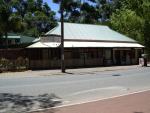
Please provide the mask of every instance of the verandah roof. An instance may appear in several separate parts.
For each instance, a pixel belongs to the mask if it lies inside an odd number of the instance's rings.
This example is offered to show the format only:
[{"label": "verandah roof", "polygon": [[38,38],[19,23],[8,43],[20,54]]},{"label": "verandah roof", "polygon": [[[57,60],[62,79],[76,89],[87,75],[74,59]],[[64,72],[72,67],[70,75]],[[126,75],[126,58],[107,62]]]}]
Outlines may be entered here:
[{"label": "verandah roof", "polygon": [[38,43],[35,43],[27,47],[28,48],[55,48],[60,46],[60,43],[50,42],[46,43],[40,42],[36,42]]},{"label": "verandah roof", "polygon": [[[82,47],[80,48],[85,47],[93,47],[108,48],[106,47],[110,48],[114,48],[117,47],[115,48],[119,47],[118,48],[122,47],[127,48],[141,48],[145,47],[137,43],[126,43],[110,42],[85,42],[69,41],[65,41],[64,43],[64,47],[67,48],[71,48]],[[60,43],[52,42],[45,42],[47,43],[42,42],[38,42],[34,44],[31,44],[33,45],[26,47],[29,48],[55,48],[60,47],[61,44]]]}]

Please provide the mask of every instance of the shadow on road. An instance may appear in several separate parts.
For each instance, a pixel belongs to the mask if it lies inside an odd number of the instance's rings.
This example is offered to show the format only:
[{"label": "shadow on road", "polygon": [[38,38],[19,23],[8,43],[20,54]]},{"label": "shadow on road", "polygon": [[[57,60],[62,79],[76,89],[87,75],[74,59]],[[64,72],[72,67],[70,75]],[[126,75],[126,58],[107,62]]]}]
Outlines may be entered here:
[{"label": "shadow on road", "polygon": [[59,104],[61,104],[60,98],[58,97],[54,94],[46,94],[35,96],[24,96],[20,94],[16,94],[4,93],[0,93],[0,113],[25,113],[33,110],[42,109],[53,107]]},{"label": "shadow on road", "polygon": [[111,76],[122,76],[119,74],[114,74]]}]

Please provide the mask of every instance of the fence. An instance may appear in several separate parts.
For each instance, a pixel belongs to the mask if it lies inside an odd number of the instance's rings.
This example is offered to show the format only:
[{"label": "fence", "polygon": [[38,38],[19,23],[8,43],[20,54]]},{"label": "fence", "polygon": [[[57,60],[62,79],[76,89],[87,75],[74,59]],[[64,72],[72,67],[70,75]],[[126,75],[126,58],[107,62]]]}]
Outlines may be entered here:
[{"label": "fence", "polygon": [[29,60],[26,55],[26,51],[23,49],[0,49],[0,72],[11,71],[19,71],[28,69],[29,65]]}]

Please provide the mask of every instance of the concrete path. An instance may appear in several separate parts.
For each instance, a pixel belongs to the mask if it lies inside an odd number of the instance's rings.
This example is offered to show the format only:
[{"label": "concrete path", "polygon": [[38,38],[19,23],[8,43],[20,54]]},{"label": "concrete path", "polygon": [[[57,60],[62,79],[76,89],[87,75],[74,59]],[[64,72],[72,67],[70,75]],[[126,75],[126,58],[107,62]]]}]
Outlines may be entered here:
[{"label": "concrete path", "polygon": [[[116,98],[103,100],[92,102],[81,104],[69,106],[53,109],[54,112],[52,113],[150,113],[150,91],[144,91],[146,92],[137,93],[125,96],[117,97]],[[34,112],[35,113],[51,113],[52,110],[46,110],[48,111]]]}]

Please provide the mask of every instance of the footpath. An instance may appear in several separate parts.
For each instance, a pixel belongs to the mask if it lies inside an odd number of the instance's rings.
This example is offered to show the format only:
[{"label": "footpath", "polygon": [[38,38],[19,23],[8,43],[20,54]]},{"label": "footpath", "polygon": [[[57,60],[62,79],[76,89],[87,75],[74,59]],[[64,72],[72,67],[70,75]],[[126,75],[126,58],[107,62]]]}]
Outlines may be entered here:
[{"label": "footpath", "polygon": [[114,99],[109,99],[103,100],[92,102],[81,104],[69,106],[63,107],[59,107],[54,109],[44,110],[46,111],[32,112],[35,113],[150,113],[150,91],[144,91],[146,92],[137,93],[125,96],[113,98]]},{"label": "footpath", "polygon": [[90,74],[98,72],[109,71],[121,70],[125,70],[134,69],[141,68],[141,66],[137,65],[131,65],[129,66],[118,66],[102,67],[86,68],[70,69],[66,69],[66,73],[61,73],[61,70],[59,69],[51,70],[53,69],[47,70],[36,70],[34,71],[30,70],[22,72],[12,72],[0,73],[0,76],[7,76],[5,77],[10,76],[8,77],[15,76],[19,76],[19,77],[23,76],[27,76],[31,77],[36,76],[46,76],[55,75],[59,75],[74,74],[79,75]]}]

